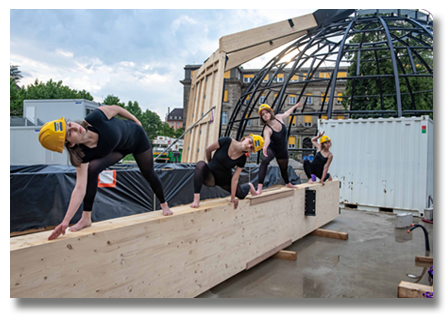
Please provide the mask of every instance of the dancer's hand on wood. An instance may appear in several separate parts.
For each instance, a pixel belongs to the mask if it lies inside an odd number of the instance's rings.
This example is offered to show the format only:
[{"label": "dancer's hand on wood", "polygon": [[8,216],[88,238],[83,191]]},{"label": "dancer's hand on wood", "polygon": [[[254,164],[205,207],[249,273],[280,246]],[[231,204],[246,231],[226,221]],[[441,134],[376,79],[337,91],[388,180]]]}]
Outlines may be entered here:
[{"label": "dancer's hand on wood", "polygon": [[48,238],[48,240],[53,240],[60,236],[61,234],[65,235],[65,232],[68,226],[68,223],[62,222],[61,224],[56,227]]},{"label": "dancer's hand on wood", "polygon": [[234,205],[234,209],[237,209],[239,203],[238,199],[234,198],[231,198],[231,203],[235,204]]}]

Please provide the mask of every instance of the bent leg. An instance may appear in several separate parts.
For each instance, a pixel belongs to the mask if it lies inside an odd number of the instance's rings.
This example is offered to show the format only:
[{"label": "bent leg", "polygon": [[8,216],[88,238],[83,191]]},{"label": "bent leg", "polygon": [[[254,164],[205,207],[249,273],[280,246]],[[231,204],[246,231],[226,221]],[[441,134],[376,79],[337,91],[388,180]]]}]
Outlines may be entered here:
[{"label": "bent leg", "polygon": [[207,185],[205,186],[211,187],[215,185],[215,180],[214,176],[212,172],[208,166],[204,161],[199,161],[196,165],[195,169],[194,178],[194,198],[193,202],[190,206],[193,208],[199,207],[200,197],[200,193],[203,185]]},{"label": "bent leg", "polygon": [[140,170],[145,179],[149,182],[151,188],[154,192],[160,203],[164,215],[170,215],[173,213],[169,208],[167,203],[165,199],[163,187],[160,179],[154,169],[154,159],[153,155],[152,148],[150,148],[143,152],[138,154],[134,154],[135,159]]},{"label": "bent leg", "polygon": [[311,164],[309,160],[308,159],[304,159],[306,160],[303,160],[303,167],[306,175],[308,179],[308,183],[312,183],[312,173]]}]

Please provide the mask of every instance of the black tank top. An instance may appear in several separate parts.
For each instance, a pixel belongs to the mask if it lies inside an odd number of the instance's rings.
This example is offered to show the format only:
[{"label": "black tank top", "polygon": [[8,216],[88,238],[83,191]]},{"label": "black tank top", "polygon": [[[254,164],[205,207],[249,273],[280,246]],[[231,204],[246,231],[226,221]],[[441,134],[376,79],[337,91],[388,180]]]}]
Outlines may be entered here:
[{"label": "black tank top", "polygon": [[277,151],[282,149],[287,146],[287,131],[286,126],[277,119],[276,118],[274,119],[282,125],[282,129],[278,132],[274,131],[274,129],[270,126],[266,124],[272,131],[272,134],[270,138],[271,140],[269,147],[271,144],[273,148],[277,149]]},{"label": "black tank top", "polygon": [[83,158],[83,163],[89,162],[94,159],[103,157],[114,151],[126,153],[131,152],[133,148],[137,145],[135,134],[138,134],[138,129],[139,125],[129,120],[124,120],[114,117],[110,119],[99,109],[96,109],[88,115],[87,115],[85,119],[92,127],[88,127],[89,130],[94,132],[99,135],[97,147],[93,148],[90,148],[82,144],[80,145],[85,155]]},{"label": "black tank top", "polygon": [[215,152],[212,159],[208,164],[209,167],[215,175],[222,177],[227,176],[232,174],[231,169],[237,166],[243,168],[246,162],[247,158],[245,154],[234,160],[229,157],[228,153],[229,147],[233,139],[229,137],[223,137],[218,139],[219,147]]},{"label": "black tank top", "polygon": [[320,151],[319,151],[311,162],[311,169],[315,176],[316,175],[320,180],[322,177],[322,175],[324,167],[328,160],[328,156],[327,158],[322,155]]}]

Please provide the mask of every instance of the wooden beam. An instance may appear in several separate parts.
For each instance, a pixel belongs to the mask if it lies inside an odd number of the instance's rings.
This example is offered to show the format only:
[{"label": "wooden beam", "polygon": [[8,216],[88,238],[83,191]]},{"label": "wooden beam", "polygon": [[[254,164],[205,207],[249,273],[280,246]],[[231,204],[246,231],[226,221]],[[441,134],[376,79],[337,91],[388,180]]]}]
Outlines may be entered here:
[{"label": "wooden beam", "polygon": [[247,270],[253,267],[272,256],[284,248],[290,246],[292,243],[291,239],[281,244],[266,252],[254,259],[250,261],[246,264],[246,270]]},{"label": "wooden beam", "polygon": [[317,216],[305,218],[303,209],[306,185],[298,185],[293,196],[251,206],[249,199],[241,200],[236,211],[229,198],[203,201],[198,209],[192,209],[189,204],[173,207],[173,216],[164,216],[158,211],[98,222],[78,232],[69,232],[55,240],[48,241],[48,231],[10,238],[10,298],[39,298],[62,297],[67,298],[132,297],[136,298],[151,297],[194,297],[244,270],[251,261],[277,248],[286,242],[293,242],[331,221],[339,215],[339,181],[336,180],[312,187],[317,189]]},{"label": "wooden beam", "polygon": [[272,201],[273,200],[281,198],[289,197],[294,195],[294,190],[285,188],[284,189],[278,190],[268,191],[264,191],[261,195],[255,196],[248,196],[247,198],[250,202],[250,206],[254,205]]},{"label": "wooden beam", "polygon": [[334,231],[322,229],[318,229],[314,231],[310,234],[314,235],[331,238],[345,240],[349,239],[348,238],[348,233],[346,233]]},{"label": "wooden beam", "polygon": [[300,32],[279,39],[267,42],[238,51],[232,53],[228,55],[228,59],[226,65],[225,71],[232,69],[266,53],[282,46],[289,42],[293,41],[306,34],[306,32]]},{"label": "wooden beam", "polygon": [[427,292],[433,292],[433,288],[432,286],[424,285],[416,283],[412,283],[404,281],[401,281],[398,287],[398,295],[397,293],[398,298],[426,298],[422,295]]},{"label": "wooden beam", "polygon": [[219,49],[224,52],[231,53],[248,48],[284,37],[311,29],[317,26],[315,19],[313,14],[307,14],[287,20],[285,20],[240,32],[221,37],[219,44]]},{"label": "wooden beam", "polygon": [[294,251],[289,251],[284,250],[277,252],[274,256],[273,254],[273,258],[277,258],[281,259],[294,261],[297,260],[297,253]]},{"label": "wooden beam", "polygon": [[416,256],[415,258],[415,262],[428,263],[434,264],[433,263],[433,257],[421,256]]}]

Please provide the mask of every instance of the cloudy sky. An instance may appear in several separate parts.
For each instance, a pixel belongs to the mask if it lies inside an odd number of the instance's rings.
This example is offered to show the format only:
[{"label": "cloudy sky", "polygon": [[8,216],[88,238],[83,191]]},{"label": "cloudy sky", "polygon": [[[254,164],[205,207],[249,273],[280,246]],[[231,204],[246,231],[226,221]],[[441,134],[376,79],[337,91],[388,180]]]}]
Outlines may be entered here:
[{"label": "cloudy sky", "polygon": [[[93,96],[95,101],[102,102],[107,95],[112,94],[119,97],[122,102],[137,101],[144,110],[149,109],[156,112],[163,118],[169,108],[183,107],[183,85],[179,82],[185,74],[183,69],[186,64],[202,64],[218,47],[220,37],[230,34],[314,12],[316,9],[281,9],[277,10],[257,9],[197,10],[163,9],[143,10],[116,10],[102,9],[96,10],[66,9],[58,10],[36,9],[12,9],[10,13],[10,64],[18,65],[23,75],[19,85],[27,85],[33,83],[35,79],[45,82],[52,79],[77,90],[85,89]],[[247,68],[261,67],[278,52],[260,57],[244,65]]]},{"label": "cloudy sky", "polygon": [[[19,85],[29,85],[37,79],[44,82],[52,79],[77,90],[88,90],[96,102],[102,102],[107,95],[111,94],[119,97],[122,102],[137,101],[144,110],[149,109],[157,112],[163,120],[169,108],[183,107],[183,87],[179,80],[183,79],[185,64],[201,64],[214,52],[218,49],[220,37],[249,29],[314,12],[317,9],[146,9],[140,10],[124,9],[10,9],[10,64],[18,65],[24,76]],[[280,51],[276,50],[243,65],[246,68],[258,68],[263,66]],[[437,19],[438,10],[428,9]],[[346,3],[346,7],[353,7]]]}]

